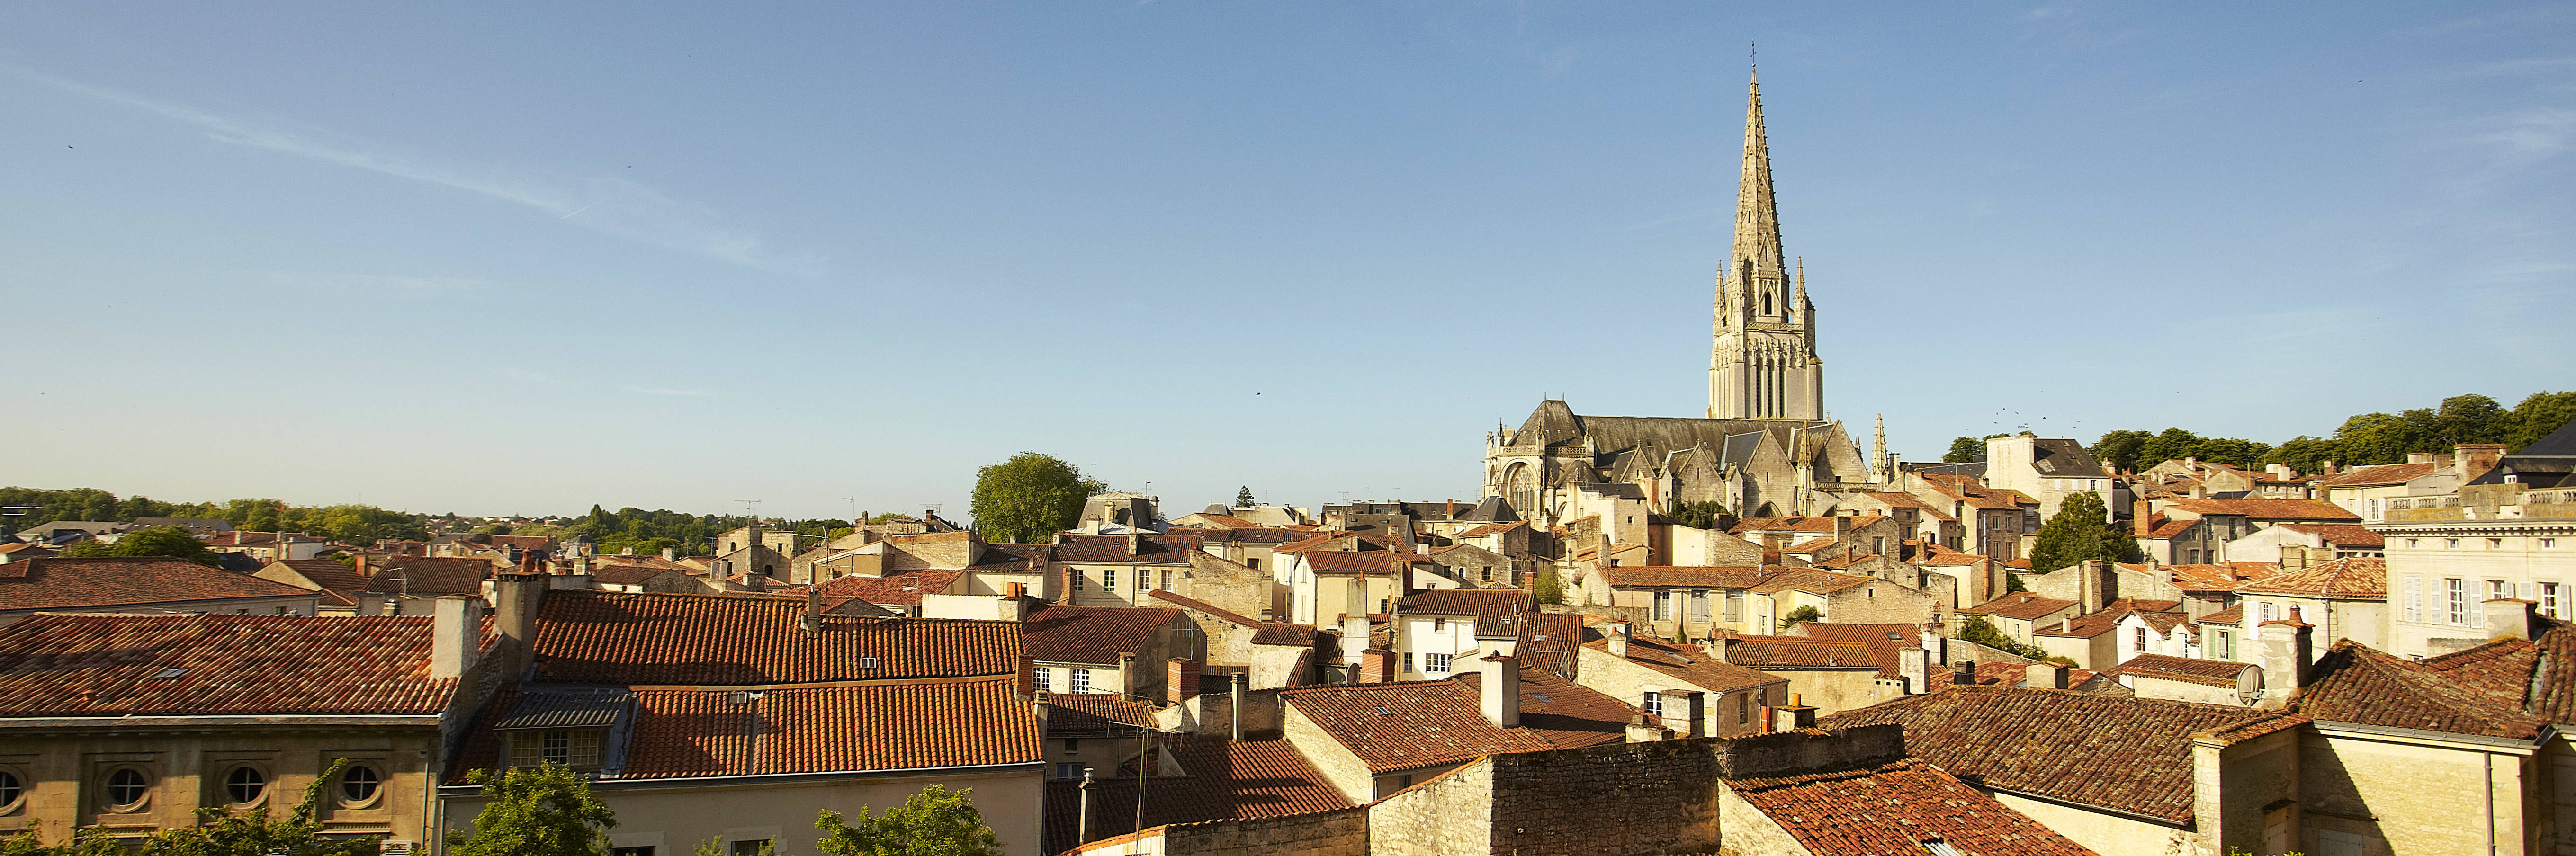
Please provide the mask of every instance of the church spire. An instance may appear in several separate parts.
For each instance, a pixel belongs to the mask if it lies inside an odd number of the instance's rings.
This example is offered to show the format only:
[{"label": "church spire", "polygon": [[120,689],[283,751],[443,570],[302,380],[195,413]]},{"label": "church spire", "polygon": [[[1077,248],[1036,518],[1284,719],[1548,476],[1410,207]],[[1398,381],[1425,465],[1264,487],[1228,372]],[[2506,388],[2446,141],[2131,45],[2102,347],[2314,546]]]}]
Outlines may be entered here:
[{"label": "church spire", "polygon": [[1741,275],[1741,265],[1751,262],[1754,277],[1778,280],[1785,273],[1783,255],[1757,72],[1750,82],[1740,178],[1739,203],[1733,255]]}]

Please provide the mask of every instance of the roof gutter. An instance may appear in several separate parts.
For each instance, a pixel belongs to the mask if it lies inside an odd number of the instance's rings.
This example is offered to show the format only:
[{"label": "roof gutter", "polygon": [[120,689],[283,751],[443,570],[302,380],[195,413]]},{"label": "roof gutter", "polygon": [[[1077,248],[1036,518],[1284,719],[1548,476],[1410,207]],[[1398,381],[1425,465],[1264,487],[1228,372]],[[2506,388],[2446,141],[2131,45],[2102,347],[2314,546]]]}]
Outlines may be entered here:
[{"label": "roof gutter", "polygon": [[145,727],[149,728],[246,726],[263,725],[286,726],[412,726],[435,727],[441,723],[443,714],[371,714],[138,715],[79,717],[22,717],[0,718],[0,730],[19,729],[37,729]]},{"label": "roof gutter", "polygon": [[2556,725],[2544,725],[2535,737],[2526,739],[2465,734],[2450,732],[2315,719],[2311,722],[2319,731],[2334,735],[2392,738],[2421,743],[2450,744],[2457,747],[2492,751],[2501,750],[2510,754],[2529,756],[2559,736]]},{"label": "roof gutter", "polygon": [[1983,781],[1971,783],[1976,788],[1987,791],[2006,794],[2085,811],[2107,814],[2176,829],[2193,830],[2196,826],[2195,820],[2188,818],[2181,820],[2086,803],[2013,788],[1999,787]]}]

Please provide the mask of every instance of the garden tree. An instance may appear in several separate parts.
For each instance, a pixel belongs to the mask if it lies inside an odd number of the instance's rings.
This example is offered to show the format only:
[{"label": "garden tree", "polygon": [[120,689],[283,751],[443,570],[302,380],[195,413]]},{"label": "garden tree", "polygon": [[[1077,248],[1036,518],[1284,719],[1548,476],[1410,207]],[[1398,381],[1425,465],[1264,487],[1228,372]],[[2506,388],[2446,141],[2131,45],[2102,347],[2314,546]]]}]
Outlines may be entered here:
[{"label": "garden tree", "polygon": [[184,559],[213,567],[220,562],[215,553],[183,527],[169,526],[148,528],[120,536],[115,543],[106,546],[106,555],[136,557],[168,557]]},{"label": "garden tree", "polygon": [[2018,642],[2002,632],[1982,616],[1971,618],[1963,624],[1956,638],[1982,645],[2017,656],[2034,659],[2049,659],[2049,655],[2042,649]]},{"label": "garden tree", "polygon": [[2040,527],[2030,558],[2033,573],[2047,573],[2089,560],[2139,562],[2138,549],[2131,534],[2105,523],[2106,508],[2096,494],[2076,493],[2067,496],[2057,513]]},{"label": "garden tree", "polygon": [[1057,458],[1034,452],[1023,452],[1001,463],[980,468],[970,502],[975,525],[989,542],[1044,543],[1054,534],[1078,524],[1085,498],[1106,489],[1106,485],[1082,475],[1077,467]]},{"label": "garden tree", "polygon": [[143,856],[369,856],[379,852],[379,838],[324,839],[317,812],[325,791],[350,762],[346,758],[337,759],[306,787],[301,800],[286,819],[275,819],[266,805],[237,814],[218,808],[198,808],[199,825],[166,828],[145,841],[140,851]]},{"label": "garden tree", "polygon": [[1941,461],[1947,463],[1971,463],[1983,457],[1985,453],[1985,446],[1980,440],[1965,436],[1955,437],[1950,447],[1942,456]]},{"label": "garden tree", "polygon": [[902,806],[890,808],[881,816],[873,818],[864,806],[853,822],[845,822],[839,813],[827,809],[820,812],[814,826],[824,834],[815,847],[824,856],[1003,856],[993,829],[983,823],[970,798],[971,788],[950,792],[936,783],[908,798]]},{"label": "garden tree", "polygon": [[1564,591],[1563,586],[1555,567],[1542,567],[1532,584],[1533,598],[1536,602],[1543,604],[1564,604]]},{"label": "garden tree", "polygon": [[1241,508],[1254,508],[1257,504],[1254,496],[1247,486],[1240,486],[1234,502],[1234,507]]},{"label": "garden tree", "polygon": [[[2098,463],[2119,471],[2134,471],[2139,468],[2141,451],[2145,442],[2155,435],[2148,432],[2135,430],[2115,430],[2102,435],[2088,450]],[[2145,462],[2150,466],[2155,462]]]},{"label": "garden tree", "polygon": [[128,856],[131,852],[120,839],[109,837],[102,826],[81,827],[75,831],[73,838],[50,847],[41,842],[40,821],[30,820],[22,832],[0,836],[0,856]]},{"label": "garden tree", "polygon": [[1779,627],[1784,631],[1799,623],[1820,621],[1822,617],[1821,612],[1815,607],[1811,605],[1802,605],[1792,610],[1783,617]]},{"label": "garden tree", "polygon": [[2340,461],[2348,459],[2334,440],[2306,435],[2300,435],[2276,447],[2262,459],[2264,464],[2282,463],[2301,473],[2312,474],[2321,472],[2323,463],[2330,460]]},{"label": "garden tree", "polygon": [[448,836],[449,853],[463,856],[590,856],[606,852],[606,829],[616,825],[614,813],[591,794],[587,781],[564,765],[545,764],[537,768],[513,768],[496,776],[477,769],[468,780],[481,785],[481,793],[488,801],[473,822],[473,832],[451,831]]},{"label": "garden tree", "polygon": [[2576,392],[2543,392],[2529,395],[2503,419],[2503,435],[2500,441],[2516,452],[2545,437],[2576,419]]},{"label": "garden tree", "polygon": [[[726,848],[724,838],[720,835],[693,847],[691,856],[737,856],[737,852]],[[750,856],[774,856],[776,851],[772,843],[764,842],[756,848],[748,851],[739,851]]]},{"label": "garden tree", "polygon": [[1721,528],[1721,519],[1730,513],[1721,502],[1711,501],[1681,501],[1674,504],[1669,516],[1678,524],[1697,529],[1710,529]]},{"label": "garden tree", "polygon": [[64,546],[59,550],[58,555],[67,558],[87,558],[106,557],[115,555],[111,544],[93,539],[80,541]]}]

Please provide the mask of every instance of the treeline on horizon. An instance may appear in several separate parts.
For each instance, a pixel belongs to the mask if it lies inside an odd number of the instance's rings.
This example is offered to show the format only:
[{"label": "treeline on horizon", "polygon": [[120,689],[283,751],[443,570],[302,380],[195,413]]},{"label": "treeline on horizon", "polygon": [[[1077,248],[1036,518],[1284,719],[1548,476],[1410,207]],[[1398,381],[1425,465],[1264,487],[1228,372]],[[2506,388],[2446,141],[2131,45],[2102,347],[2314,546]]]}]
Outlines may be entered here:
[{"label": "treeline on horizon", "polygon": [[[358,504],[295,506],[273,498],[241,498],[220,502],[172,503],[141,496],[124,497],[96,488],[53,489],[0,486],[0,506],[26,512],[1,519],[12,533],[57,521],[132,522],[138,518],[159,517],[222,519],[240,531],[290,531],[358,546],[382,540],[425,540],[437,533],[473,531],[488,534],[590,537],[600,553],[615,553],[630,549],[639,554],[654,554],[667,547],[684,556],[712,554],[715,535],[747,525],[753,519],[746,515],[695,515],[663,509],[650,511],[629,507],[611,513],[596,504],[587,514],[558,518],[555,526],[537,522],[473,526],[473,519],[453,513],[421,514]],[[828,518],[767,523],[818,540],[850,533],[853,521]],[[896,514],[879,514],[872,522],[912,522],[917,518]],[[801,538],[799,548],[811,545]]]},{"label": "treeline on horizon", "polygon": [[[2328,460],[2343,468],[2405,462],[2410,453],[2449,454],[2459,444],[2502,443],[2512,453],[2576,419],[2576,392],[2536,392],[2509,410],[2485,394],[2464,394],[2443,399],[2436,407],[2359,414],[2348,417],[2329,437],[2301,435],[2276,445],[2240,438],[2205,437],[2176,426],[2159,431],[2117,430],[2105,433],[2087,449],[2101,465],[2123,471],[2133,471],[2172,459],[2192,458],[2250,469],[2283,463],[2303,474],[2317,473]],[[1998,434],[1982,438],[1958,437],[1941,460],[1954,464],[1984,459],[1984,440],[2008,435]]]}]

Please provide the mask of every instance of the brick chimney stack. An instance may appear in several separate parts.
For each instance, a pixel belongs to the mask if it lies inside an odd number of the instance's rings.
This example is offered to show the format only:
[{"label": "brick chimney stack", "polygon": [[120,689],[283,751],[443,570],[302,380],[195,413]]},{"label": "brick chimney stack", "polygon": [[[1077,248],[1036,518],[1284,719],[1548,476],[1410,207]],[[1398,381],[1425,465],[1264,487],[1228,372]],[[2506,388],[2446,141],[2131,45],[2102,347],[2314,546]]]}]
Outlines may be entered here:
[{"label": "brick chimney stack", "polygon": [[2152,535],[2155,527],[2152,522],[2152,504],[2149,499],[2139,498],[2133,501],[2133,531],[2135,537],[2143,538]]},{"label": "brick chimney stack", "polygon": [[1519,666],[1514,658],[1497,652],[1479,659],[1481,670],[1480,681],[1481,709],[1486,718],[1498,727],[1513,728],[1520,725],[1520,677]]}]

